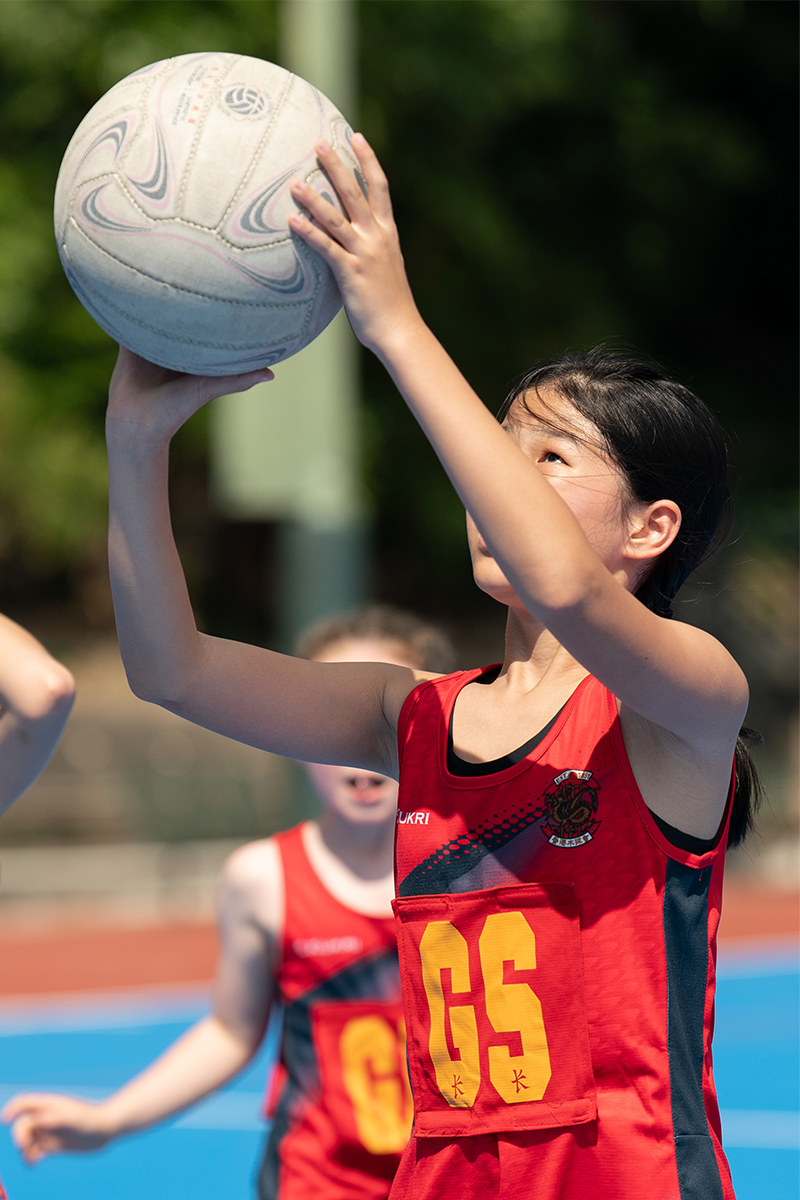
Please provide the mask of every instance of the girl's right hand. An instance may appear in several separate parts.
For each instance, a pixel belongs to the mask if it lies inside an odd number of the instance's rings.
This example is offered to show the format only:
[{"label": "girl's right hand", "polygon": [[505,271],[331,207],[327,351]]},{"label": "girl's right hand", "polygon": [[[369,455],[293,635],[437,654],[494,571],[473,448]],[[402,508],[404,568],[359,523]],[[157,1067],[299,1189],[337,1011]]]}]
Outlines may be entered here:
[{"label": "girl's right hand", "polygon": [[267,368],[252,372],[227,376],[206,376],[180,373],[152,364],[121,345],[110,384],[107,429],[109,437],[118,436],[125,440],[154,440],[158,442],[171,438],[185,421],[214,397],[245,391],[256,384],[273,379],[273,372]]},{"label": "girl's right hand", "polygon": [[18,1095],[6,1104],[2,1112],[3,1121],[12,1125],[12,1136],[26,1163],[33,1164],[52,1154],[68,1152],[85,1152],[100,1148],[113,1138],[117,1132],[111,1126],[104,1104],[97,1104],[60,1094],[29,1093]]}]

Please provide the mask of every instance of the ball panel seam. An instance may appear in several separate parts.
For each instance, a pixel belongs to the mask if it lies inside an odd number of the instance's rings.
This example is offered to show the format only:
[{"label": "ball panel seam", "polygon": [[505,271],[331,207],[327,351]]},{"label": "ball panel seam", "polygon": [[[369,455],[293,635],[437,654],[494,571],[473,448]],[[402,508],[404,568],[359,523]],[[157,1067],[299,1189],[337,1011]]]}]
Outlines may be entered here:
[{"label": "ball panel seam", "polygon": [[[118,257],[90,237],[74,219],[70,218],[69,224],[95,249],[125,269],[160,286],[216,304],[247,308],[283,311],[288,308],[301,308],[312,305],[319,289],[320,281],[319,274],[315,272],[315,285],[310,297],[301,301],[274,300],[256,301],[233,300],[218,296],[204,293],[183,285],[170,283],[158,278]],[[65,245],[63,250],[74,271],[75,267],[74,259],[69,254]]]},{"label": "ball panel seam", "polygon": [[288,77],[285,81],[282,89],[266,127],[229,203],[216,227],[217,230],[223,226],[234,209],[253,173],[256,163],[261,157],[263,151],[272,135],[277,119],[283,108],[295,77],[287,72]]},{"label": "ball panel seam", "polygon": [[[296,250],[301,243],[289,230],[280,237],[251,246],[239,246],[229,240],[218,231],[218,227],[203,225],[178,215],[172,215],[161,217],[152,215],[144,209],[126,185],[125,178],[113,171],[86,178],[81,184],[81,189],[101,180],[115,182],[142,219],[154,225],[162,225],[172,223],[207,234],[216,239],[229,250],[238,254],[257,253],[278,246],[293,245]],[[77,223],[72,211],[67,218],[68,223]],[[74,211],[75,203],[74,196],[70,201],[70,206]],[[312,174],[318,173],[319,168],[315,168]]]},{"label": "ball panel seam", "polygon": [[[181,211],[200,139],[211,109],[211,94],[207,98],[206,108],[196,126],[188,156],[184,164],[176,202],[177,212]],[[224,66],[222,74],[217,78],[214,94],[215,99],[219,92],[219,85],[229,74],[241,56],[223,54]]]},{"label": "ball panel seam", "polygon": [[[69,273],[75,276],[83,290],[96,300],[100,300],[102,304],[101,312],[109,309],[113,311],[127,323],[159,336],[169,343],[178,343],[209,350],[254,351],[268,351],[272,346],[285,345],[287,339],[285,334],[271,342],[261,341],[250,343],[245,342],[239,343],[202,341],[171,332],[167,334],[162,327],[154,326],[143,320],[133,316],[120,309],[105,297],[98,293],[73,271]],[[302,333],[292,336],[291,340],[295,341],[302,337]]]}]

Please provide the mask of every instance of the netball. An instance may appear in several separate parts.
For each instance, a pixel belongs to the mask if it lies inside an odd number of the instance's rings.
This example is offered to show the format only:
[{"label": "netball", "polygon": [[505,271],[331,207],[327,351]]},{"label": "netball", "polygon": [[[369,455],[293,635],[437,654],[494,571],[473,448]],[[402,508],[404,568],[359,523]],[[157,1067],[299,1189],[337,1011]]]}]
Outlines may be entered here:
[{"label": "netball", "polygon": [[221,53],[195,53],[158,61],[121,80],[90,110],[71,139],[61,165],[55,195],[55,231],[59,255],[70,284],[87,311],[111,337],[151,362],[186,373],[224,375],[268,367],[304,348],[327,326],[342,305],[335,279],[318,255],[288,229],[287,216],[298,209],[288,190],[291,180],[300,178],[340,208],[338,196],[315,158],[314,143],[325,137],[356,178],[361,178],[349,145],[351,131],[344,117],[315,87],[280,67],[257,58]]}]

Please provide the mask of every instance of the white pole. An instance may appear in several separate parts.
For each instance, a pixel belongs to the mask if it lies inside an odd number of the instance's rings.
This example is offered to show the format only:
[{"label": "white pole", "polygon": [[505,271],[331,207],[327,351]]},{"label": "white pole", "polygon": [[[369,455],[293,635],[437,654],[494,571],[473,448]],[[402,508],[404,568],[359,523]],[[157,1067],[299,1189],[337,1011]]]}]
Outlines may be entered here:
[{"label": "white pole", "polygon": [[[365,598],[365,533],[359,481],[358,388],[357,344],[342,312],[321,335],[299,354],[275,366],[275,381],[257,387],[244,396],[224,397],[212,407],[212,482],[219,510],[233,518],[280,521],[280,577],[278,581],[278,633],[282,648],[289,649],[296,634],[307,622],[348,608]],[[355,4],[350,0],[280,0],[280,56],[281,64],[315,85],[353,122],[355,103]]]}]

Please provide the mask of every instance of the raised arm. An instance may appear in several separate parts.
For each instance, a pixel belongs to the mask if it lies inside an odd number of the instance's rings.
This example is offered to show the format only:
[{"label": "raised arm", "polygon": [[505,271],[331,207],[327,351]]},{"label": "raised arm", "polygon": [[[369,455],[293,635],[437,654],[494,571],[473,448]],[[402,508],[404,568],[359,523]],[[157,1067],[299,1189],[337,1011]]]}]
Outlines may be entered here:
[{"label": "raised arm", "polygon": [[[350,178],[326,142],[317,144],[318,155],[345,203],[349,220],[299,180],[293,184],[293,194],[315,219],[313,223],[301,215],[289,217],[293,229],[324,257],[336,275],[353,328],[360,340],[380,358],[428,437],[488,547],[526,611],[541,622],[575,658],[635,712],[698,748],[713,745],[723,757],[730,751],[746,707],[747,691],[743,675],[726,650],[713,638],[692,627],[658,617],[644,607],[597,555],[576,517],[543,472],[494,419],[419,316],[406,279],[385,176],[362,135],[352,140],[368,185],[368,200]],[[647,533],[651,547],[663,531],[651,527]],[[650,513],[646,519],[657,524],[664,514]],[[631,547],[634,559],[642,547]]]},{"label": "raised arm", "polygon": [[47,763],[59,739],[72,707],[75,691],[74,681],[69,671],[52,657],[34,637],[7,617],[0,615],[0,813],[33,783]]},{"label": "raised arm", "polygon": [[197,628],[171,527],[168,497],[169,440],[184,421],[213,396],[241,391],[272,375],[269,371],[225,378],[208,378],[177,374],[149,364],[122,347],[111,383],[107,425],[109,464],[109,561],[120,647],[131,687],[137,695],[210,729],[266,750],[309,761],[341,763],[392,774],[397,770],[394,724],[401,703],[416,681],[414,673],[402,667],[364,664],[318,664],[280,655],[261,648],[203,635]]}]

